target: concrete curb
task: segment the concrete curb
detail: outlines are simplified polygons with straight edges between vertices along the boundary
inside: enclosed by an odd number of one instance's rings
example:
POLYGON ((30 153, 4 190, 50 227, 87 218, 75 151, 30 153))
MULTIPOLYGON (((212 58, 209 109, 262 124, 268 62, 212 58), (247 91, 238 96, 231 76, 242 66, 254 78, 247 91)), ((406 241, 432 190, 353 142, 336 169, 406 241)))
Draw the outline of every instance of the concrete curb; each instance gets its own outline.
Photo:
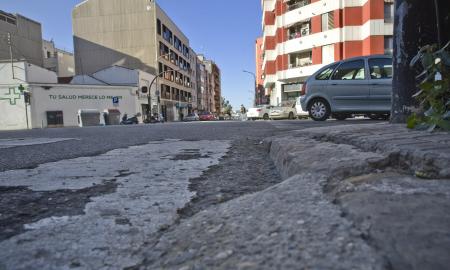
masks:
MULTIPOLYGON (((431 133, 420 131, 409 130, 403 125, 381 124, 368 124, 355 126, 349 125, 329 127, 314 128, 297 131, 295 137, 301 137, 316 140, 316 142, 328 142, 340 145, 347 145, 358 148, 362 151, 382 154, 392 167, 425 178, 450 179, 450 134, 442 132, 438 133, 431 133)), ((276 139, 274 139, 274 146, 277 146, 276 139)), ((277 152, 277 149, 270 150, 277 152)))
MULTIPOLYGON (((446 269, 450 262, 450 258, 446 255, 450 247, 450 240, 447 236, 450 223, 450 182, 442 179, 450 179, 450 133, 430 133, 407 130, 403 125, 373 124, 371 125, 344 126, 304 129, 278 137, 269 138, 265 141, 270 147, 270 156, 284 179, 296 178, 301 180, 323 181, 320 193, 328 202, 339 206, 341 216, 353 224, 353 228, 361 232, 361 237, 372 248, 372 252, 387 262, 385 269, 417 270, 428 269, 446 269), (430 179, 424 181, 415 176, 430 179)), ((306 197, 309 187, 291 185, 292 189, 306 197)), ((308 207, 303 211, 314 211, 314 207, 308 207)))

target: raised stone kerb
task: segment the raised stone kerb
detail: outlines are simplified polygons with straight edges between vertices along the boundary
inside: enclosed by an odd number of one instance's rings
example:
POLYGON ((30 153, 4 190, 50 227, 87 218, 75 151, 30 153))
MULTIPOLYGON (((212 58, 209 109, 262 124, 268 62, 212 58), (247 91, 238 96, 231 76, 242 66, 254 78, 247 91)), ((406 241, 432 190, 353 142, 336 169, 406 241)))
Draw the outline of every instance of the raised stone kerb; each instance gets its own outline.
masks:
POLYGON ((391 166, 396 167, 400 167, 409 171, 413 174, 419 172, 433 178, 450 178, 450 155, 449 148, 450 134, 442 132, 433 134, 422 131, 409 130, 403 125, 379 124, 368 124, 368 125, 328 127, 306 129, 298 132, 300 136, 312 138, 322 142, 329 142, 337 144, 344 144, 353 146, 365 151, 376 152, 386 156, 397 157, 396 161, 392 160, 391 166))

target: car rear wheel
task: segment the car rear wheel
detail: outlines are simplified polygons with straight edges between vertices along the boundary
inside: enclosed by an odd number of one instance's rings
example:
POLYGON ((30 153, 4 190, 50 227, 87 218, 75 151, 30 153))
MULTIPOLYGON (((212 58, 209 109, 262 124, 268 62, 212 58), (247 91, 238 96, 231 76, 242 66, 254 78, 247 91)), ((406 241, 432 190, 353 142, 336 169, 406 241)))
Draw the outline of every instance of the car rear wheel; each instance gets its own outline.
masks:
POLYGON ((324 121, 328 119, 330 115, 331 112, 329 104, 324 100, 322 99, 316 99, 311 102, 311 104, 308 110, 310 117, 315 121, 324 121))
POLYGON ((294 115, 293 112, 290 112, 288 118, 289 120, 293 120, 294 119, 294 115))
POLYGON ((265 120, 269 120, 269 115, 268 114, 264 114, 263 119, 265 120))

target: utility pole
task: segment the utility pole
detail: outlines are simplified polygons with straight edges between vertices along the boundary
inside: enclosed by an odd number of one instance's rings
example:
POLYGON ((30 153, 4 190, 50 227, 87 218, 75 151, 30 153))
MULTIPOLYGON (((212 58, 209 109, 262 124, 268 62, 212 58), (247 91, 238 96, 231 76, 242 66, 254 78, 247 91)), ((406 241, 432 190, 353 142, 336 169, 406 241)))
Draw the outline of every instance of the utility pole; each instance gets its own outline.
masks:
MULTIPOLYGON (((436 19, 440 19, 431 14, 436 14, 436 10, 432 1, 414 0, 395 0, 394 36, 393 65, 394 69, 391 120, 392 123, 404 123, 413 110, 418 106, 417 101, 412 97, 417 91, 417 85, 415 77, 418 73, 409 66, 412 59, 417 53, 420 47, 430 44, 437 44, 439 40, 436 19)), ((444 11, 441 5, 438 14, 448 14, 448 10, 444 11)), ((448 2, 445 0, 439 3, 448 2)))
POLYGON ((13 81, 15 79, 14 68, 14 63, 12 47, 12 38, 11 33, 7 33, 7 42, 9 47, 10 59, 11 65, 12 77, 13 81))

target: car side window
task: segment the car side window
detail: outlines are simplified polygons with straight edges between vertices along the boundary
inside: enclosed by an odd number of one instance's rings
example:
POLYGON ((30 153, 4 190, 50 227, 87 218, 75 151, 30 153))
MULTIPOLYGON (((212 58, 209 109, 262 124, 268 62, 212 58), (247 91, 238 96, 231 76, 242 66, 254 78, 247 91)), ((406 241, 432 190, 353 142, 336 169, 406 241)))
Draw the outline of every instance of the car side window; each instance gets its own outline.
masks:
POLYGON ((369 63, 370 75, 371 79, 390 79, 392 78, 393 70, 393 66, 392 59, 388 58, 375 58, 373 59, 369 59, 369 63))
POLYGON ((334 65, 327 68, 320 73, 316 76, 316 80, 329 80, 333 72, 337 65, 334 65))
POLYGON ((357 60, 355 61, 347 62, 340 65, 335 71, 332 77, 332 80, 364 80, 365 78, 365 67, 364 60, 357 60))

